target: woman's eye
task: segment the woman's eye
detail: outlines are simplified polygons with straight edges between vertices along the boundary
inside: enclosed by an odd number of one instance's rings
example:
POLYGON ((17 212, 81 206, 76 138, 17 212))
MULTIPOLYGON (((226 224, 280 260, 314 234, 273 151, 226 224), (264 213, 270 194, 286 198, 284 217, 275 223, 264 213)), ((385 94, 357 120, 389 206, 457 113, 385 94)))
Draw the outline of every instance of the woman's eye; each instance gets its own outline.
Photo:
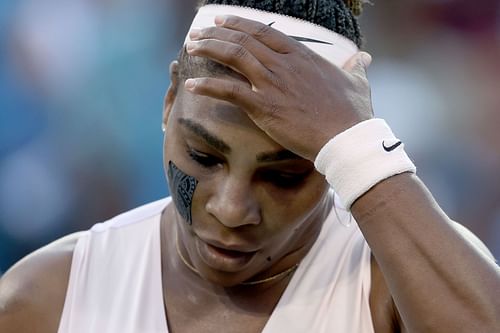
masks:
POLYGON ((295 187, 301 184, 302 182, 307 176, 310 172, 300 173, 285 173, 277 171, 269 171, 263 173, 262 178, 265 181, 271 183, 276 186, 284 188, 290 188, 295 187))
POLYGON ((209 168, 217 165, 221 163, 221 161, 219 158, 203 153, 197 151, 190 148, 187 152, 191 159, 193 160, 204 167, 209 168))

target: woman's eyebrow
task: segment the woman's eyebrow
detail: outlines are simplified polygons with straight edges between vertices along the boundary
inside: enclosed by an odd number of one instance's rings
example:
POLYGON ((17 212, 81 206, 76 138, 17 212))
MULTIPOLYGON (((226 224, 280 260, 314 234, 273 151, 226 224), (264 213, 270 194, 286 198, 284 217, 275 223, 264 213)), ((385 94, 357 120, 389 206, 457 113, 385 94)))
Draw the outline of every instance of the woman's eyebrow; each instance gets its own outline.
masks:
POLYGON ((190 119, 184 118, 179 118, 178 123, 183 126, 194 134, 198 136, 204 140, 208 144, 214 148, 222 153, 230 153, 231 149, 228 144, 225 143, 222 139, 218 138, 215 134, 211 133, 205 127, 198 123, 190 119))
MULTIPOLYGON (((183 118, 179 118, 178 123, 187 129, 194 134, 198 136, 204 140, 208 144, 222 153, 230 153, 231 149, 228 144, 207 129, 201 124, 191 119, 183 118)), ((303 158, 288 150, 282 149, 283 150, 276 151, 259 153, 256 158, 257 161, 261 163, 275 162, 287 160, 304 160, 303 158)))
POLYGON ((286 160, 304 160, 304 158, 303 158, 298 155, 297 155, 289 150, 284 149, 278 151, 261 153, 257 155, 257 161, 260 162, 274 162, 286 160))

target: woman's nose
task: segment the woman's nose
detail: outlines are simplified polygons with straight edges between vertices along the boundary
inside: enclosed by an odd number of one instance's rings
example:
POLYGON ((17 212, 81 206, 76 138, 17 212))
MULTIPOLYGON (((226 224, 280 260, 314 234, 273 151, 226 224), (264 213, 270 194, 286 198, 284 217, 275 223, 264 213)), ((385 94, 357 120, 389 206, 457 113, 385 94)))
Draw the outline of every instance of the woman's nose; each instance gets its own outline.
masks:
POLYGON ((215 217, 218 221, 227 227, 234 228, 246 225, 258 225, 261 221, 261 216, 260 207, 256 199, 249 183, 235 177, 228 177, 225 181, 219 182, 207 201, 205 209, 209 213, 215 217))

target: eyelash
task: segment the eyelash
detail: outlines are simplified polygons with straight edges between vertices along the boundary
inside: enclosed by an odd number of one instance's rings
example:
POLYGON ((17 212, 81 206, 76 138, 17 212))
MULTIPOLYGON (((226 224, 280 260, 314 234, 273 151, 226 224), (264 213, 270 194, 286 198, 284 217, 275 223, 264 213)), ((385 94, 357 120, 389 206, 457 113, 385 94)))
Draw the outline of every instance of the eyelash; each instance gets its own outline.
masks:
POLYGON ((201 153, 191 148, 187 150, 187 152, 191 159, 200 165, 206 168, 211 168, 221 163, 221 160, 213 156, 201 153))
MULTIPOLYGON (((272 184, 277 187, 284 188, 293 188, 299 186, 302 182, 307 176, 310 172, 309 171, 301 173, 284 173, 279 171, 273 170, 266 170, 260 174, 259 178, 264 181, 272 184)), ((206 169, 210 169, 222 163, 222 160, 216 157, 203 153, 201 153, 191 148, 188 148, 187 152, 190 158, 198 164, 206 169)))
POLYGON ((278 187, 285 188, 292 188, 296 187, 302 183, 302 182, 307 176, 310 173, 308 172, 298 174, 292 173, 285 173, 277 171, 266 171, 261 175, 261 179, 265 181, 273 184, 278 187))

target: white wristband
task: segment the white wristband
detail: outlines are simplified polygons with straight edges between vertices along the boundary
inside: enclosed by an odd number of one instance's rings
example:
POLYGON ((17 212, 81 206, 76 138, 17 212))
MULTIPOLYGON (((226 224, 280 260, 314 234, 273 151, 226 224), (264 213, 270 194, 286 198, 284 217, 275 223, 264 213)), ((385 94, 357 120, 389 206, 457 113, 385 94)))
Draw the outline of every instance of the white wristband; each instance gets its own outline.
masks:
POLYGON ((338 134, 322 147, 315 160, 315 166, 318 171, 326 176, 327 180, 336 192, 348 211, 353 202, 379 182, 394 175, 406 172, 416 172, 416 168, 405 152, 403 143, 395 137, 392 131, 384 120, 375 118, 361 122, 338 134))

